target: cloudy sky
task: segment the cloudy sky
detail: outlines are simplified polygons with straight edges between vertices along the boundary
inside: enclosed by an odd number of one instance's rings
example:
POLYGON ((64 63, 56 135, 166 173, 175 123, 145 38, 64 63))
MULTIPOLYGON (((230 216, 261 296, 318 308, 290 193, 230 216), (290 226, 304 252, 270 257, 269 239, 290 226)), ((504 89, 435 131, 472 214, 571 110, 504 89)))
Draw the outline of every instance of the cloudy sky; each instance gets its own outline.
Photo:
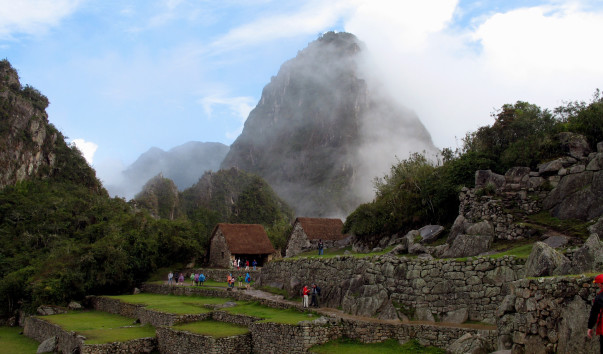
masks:
POLYGON ((333 0, 329 1, 269 0, 122 0, 0 0, 0 56, 9 60, 18 71, 23 85, 28 84, 40 90, 51 102, 48 111, 50 121, 81 148, 104 182, 153 146, 166 150, 189 141, 215 141, 230 145, 240 132, 249 112, 259 100, 263 88, 278 71, 281 64, 294 56, 322 33, 330 30, 351 32, 364 42, 370 54, 369 65, 395 97, 418 114, 438 147, 457 147, 465 133, 492 122, 490 114, 503 104, 523 100, 551 109, 570 100, 589 100, 596 88, 603 88, 603 48, 600 44, 603 31, 603 2, 592 0, 503 0, 481 1, 447 0, 333 0))

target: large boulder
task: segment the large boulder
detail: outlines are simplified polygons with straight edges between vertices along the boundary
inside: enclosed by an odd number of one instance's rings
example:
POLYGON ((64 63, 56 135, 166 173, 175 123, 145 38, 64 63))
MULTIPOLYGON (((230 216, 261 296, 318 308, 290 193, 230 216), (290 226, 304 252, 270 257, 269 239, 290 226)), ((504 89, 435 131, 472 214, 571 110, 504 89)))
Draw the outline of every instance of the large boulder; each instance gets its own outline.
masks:
POLYGON ((564 157, 554 160, 538 165, 538 171, 539 175, 543 176, 548 175, 554 175, 558 174, 559 170, 569 166, 577 162, 576 158, 568 157, 564 157))
POLYGON ((561 145, 562 150, 570 156, 577 159, 581 159, 588 155, 591 151, 587 139, 582 135, 569 132, 563 132, 558 135, 561 145))
POLYGON ((453 354, 486 354, 492 352, 492 348, 487 338, 479 334, 466 333, 455 341, 447 348, 446 352, 453 354))
POLYGON ((454 240, 451 246, 446 250, 442 256, 444 258, 456 258, 476 256, 489 250, 494 238, 492 235, 471 235, 459 234, 454 240))
POLYGON ((542 242, 537 242, 535 243, 526 263, 526 277, 537 277, 553 275, 555 270, 570 263, 569 259, 548 245, 542 242))
POLYGON ((567 273, 581 273, 597 271, 603 269, 603 244, 600 240, 600 237, 596 234, 592 234, 587 240, 574 254, 571 264, 571 270, 567 273))
POLYGON ((439 225, 426 225, 418 230, 421 236, 421 242, 424 243, 429 243, 438 239, 441 234, 443 233, 444 229, 444 227, 439 225))
POLYGON ((468 222, 463 215, 458 215, 453 224, 447 239, 447 240, 448 245, 453 243, 455 238, 460 234, 465 234, 466 227, 467 227, 469 223, 468 222))
POLYGON ((415 310, 415 314, 416 320, 421 321, 431 322, 435 322, 435 319, 432 312, 428 308, 420 307, 422 308, 418 308, 415 310))
POLYGON ((578 219, 586 221, 603 215, 603 171, 584 171, 586 172, 566 175, 562 177, 558 184, 548 195, 543 201, 543 208, 550 211, 551 215, 563 219, 578 219))
POLYGON ((57 338, 56 336, 52 336, 41 342, 37 349, 36 354, 42 353, 53 353, 56 351, 57 347, 57 338))
POLYGON ((494 226, 488 221, 485 220, 471 225, 466 229, 466 234, 469 235, 494 235, 494 226))
POLYGON ((600 216, 595 223, 588 227, 588 232, 589 230, 590 234, 597 234, 600 238, 603 237, 603 216, 600 216))
POLYGON ((489 185, 493 185, 497 189, 502 187, 505 183, 505 176, 501 175, 495 173, 490 170, 477 170, 475 174, 475 189, 481 188, 485 188, 489 185))
POLYGON ((588 340, 585 335, 587 330, 588 317, 591 305, 587 303, 579 296, 575 296, 573 300, 568 305, 563 307, 560 314, 561 322, 558 327, 558 336, 557 353, 596 353, 598 349, 598 340, 588 340))
POLYGON ((467 321, 468 319, 468 312, 467 308, 462 308, 457 310, 451 311, 445 314, 442 318, 442 322, 450 323, 461 324, 467 321))

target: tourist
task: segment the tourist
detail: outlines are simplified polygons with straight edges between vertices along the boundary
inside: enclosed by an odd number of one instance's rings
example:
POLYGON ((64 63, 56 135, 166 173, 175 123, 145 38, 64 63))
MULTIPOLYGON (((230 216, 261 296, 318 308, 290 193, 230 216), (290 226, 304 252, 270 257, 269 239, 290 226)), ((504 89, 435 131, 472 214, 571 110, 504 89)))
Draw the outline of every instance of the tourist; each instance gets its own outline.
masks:
POLYGON ((323 251, 324 245, 322 239, 319 239, 318 246, 318 253, 319 255, 323 255, 323 251))
POLYGON ((227 277, 227 285, 229 291, 230 289, 230 285, 232 276, 230 273, 227 277))
POLYGON ((205 276, 202 272, 200 275, 199 273, 199 281, 201 286, 203 286, 205 281, 205 276))
POLYGON ((235 283, 235 278, 233 275, 231 278, 231 283, 230 285, 231 289, 234 289, 235 283))
POLYGON ((303 300, 303 308, 308 308, 308 296, 310 292, 307 286, 308 285, 304 285, 303 290, 302 288, 303 300))
POLYGON ((318 297, 320 294, 320 288, 315 284, 312 285, 311 295, 312 299, 311 300, 310 306, 315 307, 319 307, 318 298, 318 297))
POLYGON ((242 288, 243 276, 244 275, 240 274, 237 279, 239 288, 242 288))
POLYGON ((174 276, 171 270, 168 275, 168 285, 171 285, 173 280, 173 276, 174 276))
POLYGON ((249 262, 247 259, 245 262, 245 269, 246 271, 249 270, 249 262))
POLYGON ((250 290, 250 286, 251 278, 249 273, 247 273, 245 279, 246 285, 246 289, 249 290, 250 290))
POLYGON ((599 290, 596 296, 593 300, 593 304, 590 313, 588 321, 588 329, 587 334, 588 338, 592 338, 594 330, 592 329, 596 326, 596 330, 595 334, 599 336, 600 349, 600 353, 603 354, 603 274, 599 274, 599 275, 595 277, 593 283, 597 284, 599 290))
POLYGON ((257 265, 257 261, 254 259, 252 263, 253 269, 255 272, 257 265))
POLYGON ((237 270, 240 270, 240 266, 241 260, 239 259, 241 258, 237 259, 237 270))
POLYGON ((195 278, 195 274, 193 273, 191 273, 190 278, 191 282, 191 286, 192 286, 196 285, 194 284, 195 278))
POLYGON ((184 285, 184 277, 183 273, 180 273, 178 281, 180 285, 184 285))
POLYGON ((199 285, 199 274, 197 273, 195 273, 194 278, 194 285, 199 285))

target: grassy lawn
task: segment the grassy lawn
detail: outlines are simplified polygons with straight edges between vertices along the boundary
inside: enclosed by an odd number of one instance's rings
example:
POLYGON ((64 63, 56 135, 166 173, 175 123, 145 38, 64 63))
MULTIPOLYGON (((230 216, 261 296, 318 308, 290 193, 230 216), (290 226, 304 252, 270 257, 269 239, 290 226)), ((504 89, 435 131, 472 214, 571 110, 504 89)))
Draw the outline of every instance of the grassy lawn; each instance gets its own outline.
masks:
POLYGON ((210 320, 206 320, 204 321, 192 322, 173 326, 174 329, 210 336, 218 338, 240 335, 249 333, 248 327, 222 322, 210 320))
POLYGON ((379 343, 365 344, 354 340, 344 339, 333 341, 317 346, 310 348, 310 352, 315 353, 364 353, 368 354, 409 353, 440 354, 444 354, 445 350, 433 347, 427 347, 421 346, 418 342, 413 340, 401 345, 396 340, 392 339, 379 343))
POLYGON ((0 327, 0 347, 2 352, 6 353, 25 354, 36 353, 39 343, 36 341, 24 335, 19 334, 23 329, 20 327, 0 327))
POLYGON ((225 303, 232 300, 225 298, 202 297, 194 296, 187 296, 165 295, 145 293, 134 295, 130 295, 108 296, 107 297, 120 300, 127 303, 136 304, 141 304, 146 305, 147 308, 165 313, 178 314, 193 314, 206 313, 211 311, 211 309, 206 308, 205 305, 217 305, 225 303))
POLYGON ((269 322, 296 325, 299 321, 312 320, 318 318, 315 314, 311 318, 308 313, 304 313, 293 309, 277 309, 268 307, 261 305, 256 302, 243 302, 234 307, 223 309, 226 311, 235 314, 239 314, 251 316, 264 319, 259 322, 269 322))
POLYGON ((143 326, 139 325, 133 325, 133 319, 103 312, 91 311, 75 312, 57 315, 43 316, 44 320, 57 324, 67 331, 74 331, 86 337, 86 344, 99 344, 120 341, 125 341, 140 338, 155 337, 155 331, 154 327, 147 325, 143 326))

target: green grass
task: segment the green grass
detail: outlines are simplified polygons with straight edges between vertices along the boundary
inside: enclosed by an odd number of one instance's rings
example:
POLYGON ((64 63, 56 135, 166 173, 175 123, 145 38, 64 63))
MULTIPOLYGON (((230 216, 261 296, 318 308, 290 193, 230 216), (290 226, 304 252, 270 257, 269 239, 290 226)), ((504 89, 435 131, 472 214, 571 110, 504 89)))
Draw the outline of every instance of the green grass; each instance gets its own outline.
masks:
POLYGON ((308 313, 301 312, 294 309, 277 309, 264 306, 256 302, 243 302, 234 307, 223 309, 229 313, 246 315, 263 319, 259 322, 268 322, 286 324, 295 325, 301 321, 312 320, 318 318, 313 313, 310 317, 308 313))
POLYGON ((561 219, 554 217, 547 211, 544 211, 533 215, 528 215, 527 218, 529 223, 525 224, 529 227, 538 229, 538 226, 557 231, 568 236, 576 237, 585 240, 589 237, 590 234, 587 229, 593 222, 585 222, 580 220, 570 219, 561 219))
POLYGON ((206 320, 204 321, 192 322, 173 326, 174 329, 179 330, 188 331, 194 333, 219 338, 240 335, 249 333, 248 327, 222 322, 210 320, 206 320))
POLYGON ((333 258, 339 256, 349 256, 361 258, 382 255, 392 250, 395 246, 388 247, 381 251, 377 252, 363 253, 353 252, 351 246, 344 248, 333 248, 325 249, 323 255, 318 255, 318 250, 313 250, 305 252, 293 257, 286 258, 285 260, 293 260, 301 258, 333 258), (347 251, 350 252, 347 254, 343 254, 347 251))
POLYGON ((178 314, 197 314, 210 312, 212 310, 205 307, 205 305, 218 305, 230 301, 230 299, 224 298, 220 298, 193 296, 187 296, 165 295, 145 293, 134 295, 130 295, 108 296, 107 297, 119 300, 128 303, 146 305, 147 308, 165 313, 178 314))
POLYGON ((286 290, 274 287, 268 286, 263 286, 258 288, 258 290, 260 290, 274 294, 278 295, 282 295, 285 299, 291 299, 291 298, 286 290))
POLYGON ((4 353, 13 353, 18 354, 25 353, 29 354, 32 353, 36 353, 39 343, 36 341, 19 333, 22 331, 22 327, 0 327, 0 347, 4 353))
POLYGON ((402 345, 399 344, 394 338, 380 343, 365 344, 355 340, 346 339, 334 340, 321 345, 315 346, 310 348, 310 352, 315 353, 339 353, 388 354, 420 353, 427 354, 444 354, 445 350, 433 347, 425 347, 419 344, 416 340, 412 340, 402 345))
POLYGON ((533 246, 532 242, 531 244, 526 244, 516 247, 507 250, 493 255, 488 256, 489 258, 496 259, 501 258, 505 256, 515 256, 518 258, 527 259, 529 256, 532 250, 533 246))
POLYGON ((147 325, 143 326, 139 325, 133 325, 133 319, 103 312, 93 311, 86 311, 82 312, 72 312, 64 314, 45 316, 43 319, 56 324, 68 331, 74 331, 86 337, 86 344, 99 344, 120 341, 126 341, 139 338, 155 337, 155 331, 154 327, 147 325))

